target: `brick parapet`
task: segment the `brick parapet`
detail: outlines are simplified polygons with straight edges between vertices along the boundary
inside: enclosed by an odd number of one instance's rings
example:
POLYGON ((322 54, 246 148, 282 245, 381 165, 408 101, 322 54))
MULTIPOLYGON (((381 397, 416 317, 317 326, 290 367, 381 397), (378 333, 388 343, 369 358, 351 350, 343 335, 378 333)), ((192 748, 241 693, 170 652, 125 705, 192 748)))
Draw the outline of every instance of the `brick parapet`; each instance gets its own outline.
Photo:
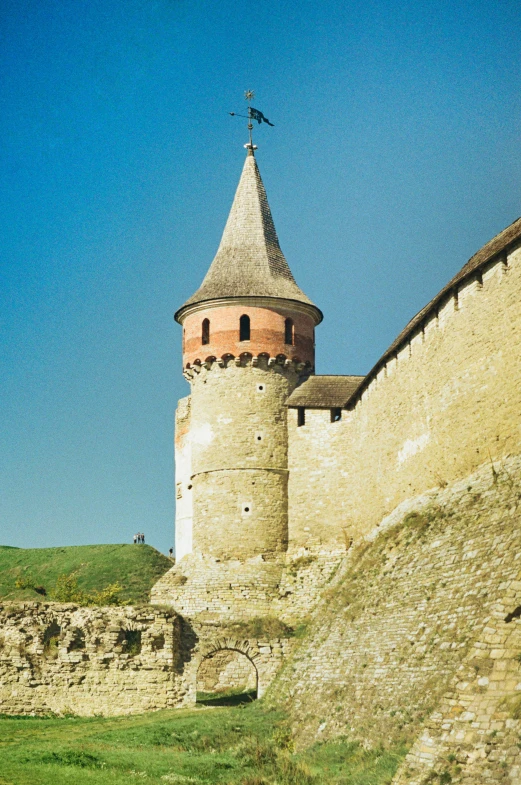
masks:
POLYGON ((314 321, 309 314, 294 310, 289 303, 282 301, 279 307, 257 307, 247 301, 239 306, 232 303, 215 308, 210 305, 188 315, 183 322, 183 369, 206 362, 210 358, 224 360, 229 356, 238 357, 246 353, 253 357, 261 355, 273 358, 282 357, 314 367, 314 321), (240 340, 240 316, 248 316, 250 320, 250 336, 248 340, 240 340), (292 319, 292 341, 288 343, 285 339, 285 319, 292 319), (208 343, 202 343, 204 319, 208 321, 208 343))

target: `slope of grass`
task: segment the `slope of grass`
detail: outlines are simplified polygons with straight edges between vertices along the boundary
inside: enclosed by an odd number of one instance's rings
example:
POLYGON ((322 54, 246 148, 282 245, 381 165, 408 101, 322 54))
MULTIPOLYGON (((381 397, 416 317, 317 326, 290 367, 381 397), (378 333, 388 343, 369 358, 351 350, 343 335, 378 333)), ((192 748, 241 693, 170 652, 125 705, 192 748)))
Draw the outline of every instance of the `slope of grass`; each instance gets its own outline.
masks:
POLYGON ((64 785, 72 782, 76 785, 125 785, 143 780, 151 785, 202 783, 209 785, 337 785, 384 785, 390 782, 405 751, 401 749, 368 751, 346 741, 318 745, 298 754, 292 752, 291 738, 281 712, 267 709, 259 702, 240 707, 165 711, 139 716, 114 718, 38 718, 0 718, 0 785, 64 785))
POLYGON ((113 545, 95 545, 32 549, 25 549, 0 546, 0 600, 45 600, 45 595, 37 593, 31 588, 17 588, 16 582, 42 587, 50 594, 59 575, 76 573, 79 588, 89 592, 103 589, 106 585, 118 582, 123 588, 121 595, 123 601, 135 603, 148 601, 150 588, 173 564, 168 558, 148 545, 117 544, 113 545))

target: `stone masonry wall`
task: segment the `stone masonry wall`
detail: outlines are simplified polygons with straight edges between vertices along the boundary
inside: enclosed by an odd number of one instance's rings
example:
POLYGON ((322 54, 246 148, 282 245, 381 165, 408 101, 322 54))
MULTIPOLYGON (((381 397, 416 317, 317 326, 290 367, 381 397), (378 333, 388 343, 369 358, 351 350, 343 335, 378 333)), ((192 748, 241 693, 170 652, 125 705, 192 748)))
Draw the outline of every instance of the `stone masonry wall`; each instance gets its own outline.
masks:
POLYGON ((490 457, 494 459, 521 452, 521 307, 521 248, 509 254, 507 266, 502 260, 490 264, 481 277, 466 283, 439 308, 375 378, 353 410, 342 412, 342 421, 331 423, 329 410, 306 410, 305 426, 297 427, 297 410, 289 410, 289 548, 310 545, 338 545, 351 536, 358 537, 368 531, 401 502, 440 484, 465 476, 490 457))
POLYGON ((195 553, 185 557, 163 576, 154 586, 151 593, 152 604, 168 605, 187 618, 209 618, 225 623, 230 621, 260 617, 276 617, 290 625, 298 625, 315 608, 325 584, 330 580, 346 552, 344 548, 336 551, 302 549, 285 555, 280 560, 266 562, 258 557, 244 561, 234 560, 221 561, 214 557, 203 557, 195 553))
POLYGON ((258 555, 271 558, 286 550, 288 537, 287 462, 287 413, 285 401, 299 379, 295 365, 274 362, 271 366, 267 357, 262 357, 254 364, 250 356, 235 360, 213 362, 193 373, 191 384, 191 420, 190 427, 193 515, 193 552, 223 558, 246 558, 258 555))
POLYGON ((257 687, 257 673, 254 665, 245 655, 237 651, 224 649, 217 652, 202 661, 197 673, 197 690, 203 692, 212 692, 216 693, 232 690, 254 691, 257 687))
MULTIPOLYGON (((465 658, 472 660, 484 654, 470 654, 474 649, 486 652, 497 647, 490 659, 507 659, 516 666, 510 669, 503 689, 507 692, 517 689, 520 648, 505 622, 499 638, 489 622, 502 602, 501 614, 518 613, 521 559, 521 531, 520 520, 521 456, 485 464, 476 472, 444 489, 434 490, 402 504, 374 531, 372 538, 354 547, 341 566, 314 613, 306 637, 287 662, 271 690, 272 700, 283 700, 293 718, 300 744, 342 735, 373 744, 401 739, 410 744, 432 711, 442 712, 436 722, 438 737, 451 708, 443 698, 465 658), (474 642, 487 641, 485 650, 474 642)), ((455 712, 468 726, 473 717, 455 712)), ((497 665, 497 673, 504 679, 506 665, 497 665)), ((500 728, 486 719, 486 731, 500 728)), ((436 756, 436 741, 432 742, 431 759, 436 756)), ((457 692, 468 689, 457 681, 457 692)), ((490 670, 477 671, 490 679, 490 670)))
POLYGON ((195 681, 185 681, 183 671, 185 662, 190 656, 183 646, 180 620, 176 613, 149 608, 85 608, 47 603, 0 604, 0 713, 23 714, 73 713, 86 716, 97 714, 113 715, 135 713, 190 704, 195 698, 195 681))
POLYGON ((493 606, 485 628, 458 669, 440 704, 427 720, 421 733, 394 780, 396 785, 423 785, 426 781, 435 784, 446 782, 480 785, 484 783, 519 783, 521 778, 521 622, 518 617, 511 618, 513 608, 520 609, 521 595, 521 573, 516 581, 508 581, 503 598, 493 606))

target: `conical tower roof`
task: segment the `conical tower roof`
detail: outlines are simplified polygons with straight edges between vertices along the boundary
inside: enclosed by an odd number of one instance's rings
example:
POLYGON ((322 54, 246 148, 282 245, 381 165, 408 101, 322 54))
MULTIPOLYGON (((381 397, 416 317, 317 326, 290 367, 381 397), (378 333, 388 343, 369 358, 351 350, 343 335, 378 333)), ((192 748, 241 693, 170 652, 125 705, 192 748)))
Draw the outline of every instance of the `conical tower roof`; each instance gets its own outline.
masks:
POLYGON ((248 152, 236 193, 217 253, 200 287, 175 314, 176 321, 189 308, 208 301, 250 297, 289 300, 299 304, 312 313, 318 324, 322 319, 322 313, 297 285, 280 247, 264 187, 252 148, 248 147, 248 152))

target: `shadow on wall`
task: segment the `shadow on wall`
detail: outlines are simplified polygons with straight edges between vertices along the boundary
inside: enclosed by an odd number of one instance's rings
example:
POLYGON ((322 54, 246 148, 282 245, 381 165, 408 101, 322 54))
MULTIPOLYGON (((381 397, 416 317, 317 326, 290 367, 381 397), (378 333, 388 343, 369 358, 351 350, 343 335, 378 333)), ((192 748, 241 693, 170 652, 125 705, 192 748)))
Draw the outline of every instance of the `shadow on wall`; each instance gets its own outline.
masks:
POLYGON ((255 665, 247 655, 235 649, 221 649, 204 658, 200 663, 197 673, 197 702, 205 705, 230 706, 249 702, 256 699, 258 692, 258 673, 255 665))

